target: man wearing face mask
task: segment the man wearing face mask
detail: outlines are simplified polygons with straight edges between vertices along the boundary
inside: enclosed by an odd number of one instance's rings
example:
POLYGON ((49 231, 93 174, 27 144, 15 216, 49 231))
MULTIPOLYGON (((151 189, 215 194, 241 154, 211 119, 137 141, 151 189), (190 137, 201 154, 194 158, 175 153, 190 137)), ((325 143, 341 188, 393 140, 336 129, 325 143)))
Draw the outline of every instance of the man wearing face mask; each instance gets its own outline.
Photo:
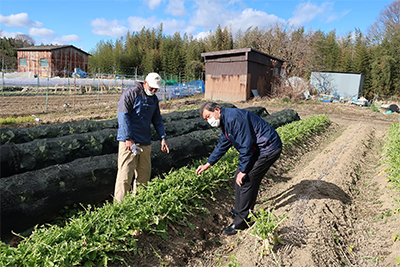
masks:
POLYGON ((235 210, 230 211, 235 217, 233 223, 228 227, 222 230, 223 234, 232 235, 237 234, 237 230, 242 230, 248 227, 247 219, 250 211, 254 209, 255 204, 260 184, 265 174, 272 165, 280 156, 282 149, 282 143, 280 138, 276 131, 266 122, 261 118, 255 114, 245 110, 236 108, 221 108, 217 103, 211 102, 206 102, 200 109, 201 116, 213 127, 220 127, 222 131, 217 145, 208 159, 207 163, 198 167, 196 172, 199 176, 204 171, 217 162, 228 150, 232 145, 239 153, 239 165, 235 174, 235 210))
POLYGON ((135 193, 138 185, 146 185, 150 179, 151 171, 151 125, 152 123, 161 140, 161 151, 169 153, 169 149, 165 140, 166 136, 161 114, 160 115, 159 100, 155 94, 161 86, 162 79, 158 73, 149 73, 144 82, 135 82, 133 86, 123 92, 118 103, 118 129, 117 140, 119 141, 118 164, 118 170, 115 187, 114 195, 115 201, 122 202, 126 193, 130 190, 134 173, 136 178, 133 184, 133 193, 135 193))

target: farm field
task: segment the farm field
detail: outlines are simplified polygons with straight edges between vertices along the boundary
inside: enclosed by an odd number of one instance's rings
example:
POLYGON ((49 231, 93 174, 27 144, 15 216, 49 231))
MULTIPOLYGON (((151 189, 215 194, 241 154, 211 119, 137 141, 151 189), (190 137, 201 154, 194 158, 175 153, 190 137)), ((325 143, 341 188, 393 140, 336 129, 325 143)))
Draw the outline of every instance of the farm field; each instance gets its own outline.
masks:
MULTIPOLYGON (((305 145, 305 151, 292 153, 280 159, 264 180, 258 197, 257 208, 273 208, 276 215, 288 215, 278 229, 282 244, 274 246, 274 254, 262 251, 261 244, 249 229, 228 237, 219 232, 232 222, 228 211, 235 206, 232 192, 227 188, 216 195, 217 201, 210 201, 205 204, 212 216, 203 221, 196 218, 187 218, 194 225, 193 229, 179 225, 170 225, 169 230, 169 238, 165 240, 158 236, 142 234, 136 236, 141 251, 140 255, 123 255, 130 266, 400 266, 396 261, 400 256, 400 238, 393 238, 400 234, 400 194, 390 189, 384 169, 384 165, 379 163, 382 148, 387 130, 392 123, 400 121, 400 114, 384 114, 352 105, 313 102, 285 103, 278 101, 260 101, 254 100, 242 103, 232 102, 237 107, 264 106, 270 114, 287 108, 295 110, 302 119, 318 114, 326 114, 334 122, 324 134, 310 139, 305 145), (280 167, 287 169, 284 173, 280 167)), ((115 118, 119 94, 100 95, 99 103, 96 95, 56 96, 49 96, 48 112, 44 114, 45 96, 0 97, 0 116, 5 117, 13 115, 35 115, 40 121, 6 127, 26 127, 45 123, 49 124, 86 119, 99 119, 115 118), (68 103, 70 107, 64 108, 63 103, 68 103)), ((161 103, 163 114, 174 110, 198 107, 202 99, 198 96, 161 103)))

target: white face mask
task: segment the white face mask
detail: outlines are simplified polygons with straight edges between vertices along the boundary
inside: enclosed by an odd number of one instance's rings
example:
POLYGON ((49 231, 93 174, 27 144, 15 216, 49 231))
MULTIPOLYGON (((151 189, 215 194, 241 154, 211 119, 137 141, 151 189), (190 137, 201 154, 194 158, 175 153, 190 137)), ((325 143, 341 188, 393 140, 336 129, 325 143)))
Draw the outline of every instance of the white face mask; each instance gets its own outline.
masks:
POLYGON ((220 126, 220 119, 216 120, 218 119, 215 119, 215 114, 214 112, 214 116, 210 117, 207 121, 212 127, 216 127, 215 128, 220 126))
POLYGON ((152 96, 156 93, 154 93, 149 90, 145 88, 144 89, 144 90, 147 96, 152 96))

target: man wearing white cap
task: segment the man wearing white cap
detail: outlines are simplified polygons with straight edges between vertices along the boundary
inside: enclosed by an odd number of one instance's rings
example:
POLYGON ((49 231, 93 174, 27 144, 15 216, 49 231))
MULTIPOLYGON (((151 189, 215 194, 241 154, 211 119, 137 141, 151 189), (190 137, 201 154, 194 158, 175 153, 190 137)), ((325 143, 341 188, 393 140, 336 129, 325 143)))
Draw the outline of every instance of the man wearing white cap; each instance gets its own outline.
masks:
POLYGON ((118 129, 117 140, 119 141, 118 164, 118 170, 115 187, 114 196, 116 201, 121 202, 126 194, 130 189, 134 174, 136 178, 133 184, 133 193, 135 193, 138 185, 146 185, 150 179, 151 171, 151 124, 153 124, 155 129, 161 140, 161 151, 169 153, 169 149, 165 140, 166 138, 165 130, 160 112, 158 99, 155 94, 161 86, 162 79, 158 73, 149 73, 144 82, 135 82, 133 86, 123 92, 118 103, 118 129))

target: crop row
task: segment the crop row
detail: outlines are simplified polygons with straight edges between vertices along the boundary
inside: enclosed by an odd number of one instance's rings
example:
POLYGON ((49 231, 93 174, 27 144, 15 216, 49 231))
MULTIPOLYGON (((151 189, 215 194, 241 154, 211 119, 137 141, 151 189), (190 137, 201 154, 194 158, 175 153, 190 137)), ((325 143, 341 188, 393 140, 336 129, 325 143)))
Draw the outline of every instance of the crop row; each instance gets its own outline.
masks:
MULTIPOLYGON (((34 127, 12 129, 4 127, 0 128, 0 144, 18 144, 46 138, 55 138, 74 134, 78 134, 94 132, 106 129, 115 129, 118 127, 118 123, 117 119, 109 119, 111 120, 97 121, 86 120, 75 122, 68 122, 59 124, 47 125, 41 125, 34 127)), ((194 119, 201 119, 198 109, 182 111, 176 111, 165 114, 163 114, 163 118, 164 124, 167 124, 165 128, 167 136, 170 137, 174 132, 175 125, 183 120, 194 119)), ((262 117, 268 116, 269 114, 264 107, 248 107, 247 110, 256 114, 262 117)), ((228 108, 235 108, 234 104, 226 103, 221 103, 221 106, 228 108)), ((153 128, 152 137, 158 140, 158 137, 153 128)), ((207 122, 201 125, 202 129, 207 128, 207 122)))
MULTIPOLYGON (((116 252, 125 252, 138 253, 135 237, 137 231, 155 234, 167 239, 167 228, 169 222, 186 225, 190 228, 194 227, 186 220, 187 216, 206 216, 210 213, 203 205, 204 199, 211 199, 215 200, 214 195, 225 186, 232 177, 236 169, 238 158, 236 150, 231 149, 216 165, 201 176, 195 175, 195 167, 185 167, 172 171, 165 175, 164 179, 156 178, 150 181, 145 190, 139 189, 138 194, 134 197, 128 193, 122 204, 112 203, 107 203, 100 207, 94 207, 88 206, 85 211, 72 218, 62 227, 56 225, 39 227, 28 237, 23 239, 16 248, 0 243, 0 266, 72 266, 76 265, 93 266, 106 266, 109 261, 124 261, 116 252)), ((317 115, 295 123, 297 128, 302 128, 303 139, 327 128, 331 121, 324 115, 317 115)), ((285 146, 292 146, 299 143, 298 133, 293 131, 290 123, 278 129, 285 146)), ((194 165, 205 164, 205 158, 194 165)))
POLYGON ((385 155, 385 160, 388 165, 389 180, 394 184, 394 186, 400 189, 400 122, 392 124, 388 131, 388 136, 385 145, 384 149, 385 155))
MULTIPOLYGON (((103 130, 53 138, 40 139, 26 143, 2 145, 0 150, 1 172, 0 194, 3 200, 0 204, 2 215, 0 219, 2 239, 11 235, 11 230, 21 232, 37 224, 45 223, 53 218, 65 205, 69 206, 80 203, 85 204, 97 204, 109 198, 113 191, 117 169, 117 154, 116 129, 103 129, 103 130)), ((152 141, 152 150, 151 157, 153 177, 187 165, 195 160, 205 158, 211 153, 218 141, 220 134, 218 129, 212 129, 204 119, 196 118, 168 122, 168 129, 173 128, 171 124, 175 125, 175 131, 171 130, 177 137, 170 137, 167 141, 170 147, 170 153, 161 153, 159 141, 152 141), (198 130, 204 127, 208 130, 198 130)), ((297 113, 293 110, 283 110, 262 118, 275 128, 300 119, 297 113)), ((266 111, 261 107, 255 107, 255 111, 266 111)), ((199 116, 198 111, 192 113, 199 116)))

